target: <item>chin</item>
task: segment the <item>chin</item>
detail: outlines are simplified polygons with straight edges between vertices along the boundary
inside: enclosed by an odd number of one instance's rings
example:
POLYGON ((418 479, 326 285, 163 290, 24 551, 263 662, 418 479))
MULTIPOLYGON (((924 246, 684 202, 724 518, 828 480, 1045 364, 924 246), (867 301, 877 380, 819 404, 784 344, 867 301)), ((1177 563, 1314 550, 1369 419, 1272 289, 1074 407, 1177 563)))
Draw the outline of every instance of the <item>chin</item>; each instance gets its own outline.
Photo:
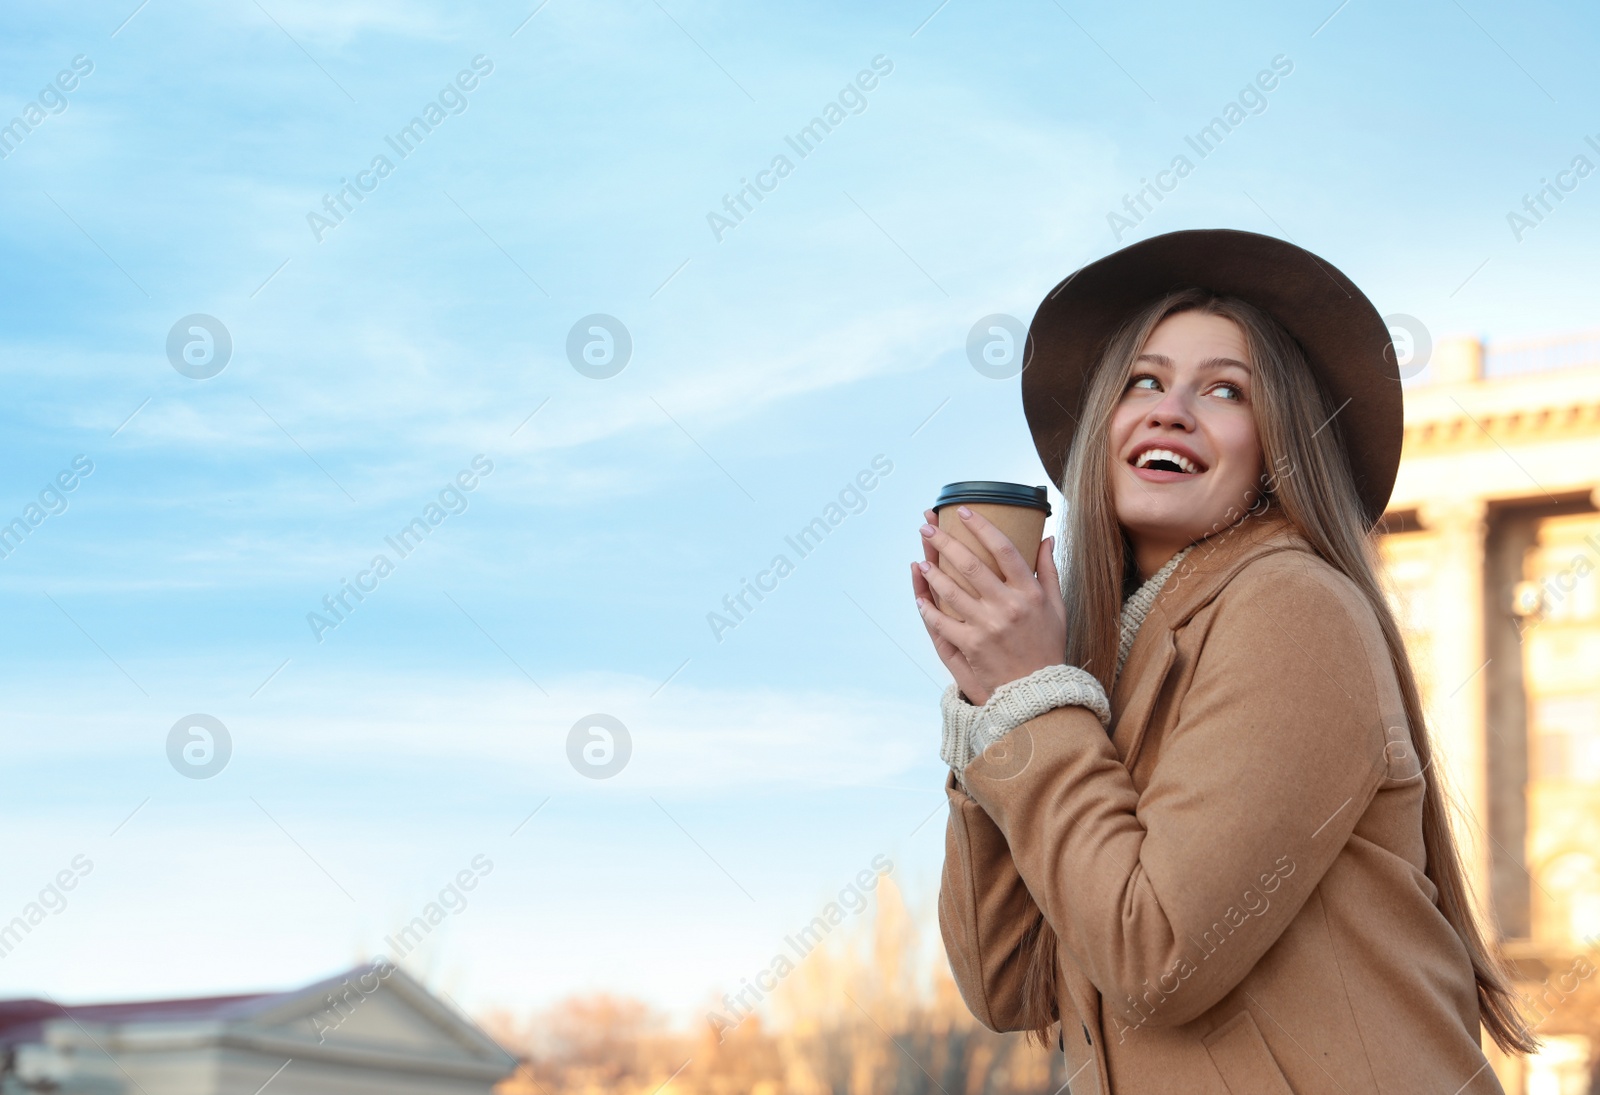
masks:
POLYGON ((1148 515, 1138 515, 1131 519, 1121 521, 1123 528, 1133 537, 1142 540, 1188 544, 1202 536, 1210 525, 1187 517, 1156 517, 1148 515))
POLYGON ((1119 523, 1130 535, 1143 539, 1190 543, 1221 530, 1242 518, 1249 507, 1248 492, 1240 491, 1240 501, 1227 502, 1208 498, 1155 500, 1142 492, 1131 492, 1121 498, 1114 498, 1119 523))
POLYGON ((1125 515, 1119 510, 1118 520, 1126 532, 1136 539, 1187 545, 1221 530, 1241 518, 1245 511, 1239 506, 1164 508, 1154 510, 1134 504, 1125 515))
POLYGON ((1181 510, 1174 507, 1152 507, 1146 499, 1141 499, 1123 507, 1118 507, 1117 514, 1119 524, 1132 535, 1148 538, 1175 539, 1186 534, 1188 529, 1195 523, 1195 516, 1185 509, 1181 510))

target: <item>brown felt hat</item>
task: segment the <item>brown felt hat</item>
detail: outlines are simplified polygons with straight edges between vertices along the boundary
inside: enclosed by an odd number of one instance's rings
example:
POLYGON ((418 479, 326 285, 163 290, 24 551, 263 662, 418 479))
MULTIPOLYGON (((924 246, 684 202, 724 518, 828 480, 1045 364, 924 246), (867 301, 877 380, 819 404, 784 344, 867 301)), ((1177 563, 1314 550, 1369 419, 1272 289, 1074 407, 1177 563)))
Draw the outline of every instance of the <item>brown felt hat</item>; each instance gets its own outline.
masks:
POLYGON ((1180 230, 1138 242, 1082 267, 1055 287, 1039 305, 1028 331, 1022 376, 1023 407, 1038 452, 1052 482, 1060 486, 1090 375, 1111 336, 1138 308, 1169 292, 1194 286, 1243 299, 1272 315, 1297 341, 1332 400, 1354 481, 1370 526, 1381 518, 1396 480, 1403 434, 1402 384, 1391 335, 1380 313, 1353 282, 1327 261, 1287 241, 1241 230, 1180 230))

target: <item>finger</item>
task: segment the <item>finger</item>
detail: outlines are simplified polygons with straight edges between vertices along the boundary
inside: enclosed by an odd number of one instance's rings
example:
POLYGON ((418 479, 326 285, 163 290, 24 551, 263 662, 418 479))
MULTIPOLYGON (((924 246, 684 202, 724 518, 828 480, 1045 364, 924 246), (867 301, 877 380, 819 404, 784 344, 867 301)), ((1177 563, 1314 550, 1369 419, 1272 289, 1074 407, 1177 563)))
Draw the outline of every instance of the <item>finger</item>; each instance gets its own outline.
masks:
POLYGON ((1050 535, 1041 542, 1035 565, 1035 570, 1040 581, 1044 582, 1047 576, 1054 581, 1059 590, 1060 583, 1054 557, 1055 537, 1050 535))
MULTIPOLYGON (((925 559, 935 566, 939 565, 939 551, 927 537, 921 539, 925 559)), ((931 509, 924 510, 925 523, 937 527, 939 523, 937 512, 931 509)))
POLYGON ((930 588, 936 596, 936 603, 946 610, 946 614, 962 620, 972 620, 976 602, 957 582, 935 565, 925 562, 914 565, 925 587, 930 588))
POLYGON ((948 666, 953 665, 953 659, 957 659, 964 664, 965 659, 951 642, 936 632, 926 617, 922 617, 922 607, 924 603, 931 603, 932 599, 929 589, 917 565, 914 562, 911 566, 914 590, 919 613, 940 660, 948 666))
MULTIPOLYGON (((922 602, 936 603, 934 594, 923 570, 923 563, 912 563, 911 567, 914 595, 919 606, 919 611, 922 602)), ((935 638, 936 643, 948 641, 938 638, 930 629, 930 636, 935 638)))
POLYGON ((1007 584, 1022 583, 1034 577, 1028 563, 1008 537, 978 512, 963 506, 958 508, 958 514, 967 527, 996 560, 1007 584))
POLYGON ((970 646, 975 636, 972 628, 943 611, 930 599, 918 598, 918 608, 924 623, 936 644, 943 642, 948 644, 965 656, 966 649, 970 646))
POLYGON ((949 563, 978 597, 996 596, 1004 591, 1004 582, 964 544, 934 525, 923 525, 922 534, 939 553, 941 558, 949 563))
POLYGON ((938 633, 938 624, 934 619, 939 612, 929 601, 919 601, 919 611, 923 614, 924 624, 935 647, 936 653, 942 663, 955 675, 960 673, 966 676, 972 676, 965 654, 951 641, 938 633))
POLYGON ((1054 558, 1055 537, 1051 536, 1046 538, 1041 544, 1036 565, 1038 580, 1050 595, 1048 599, 1053 611, 1060 618, 1065 618, 1066 611, 1064 602, 1061 596, 1061 584, 1054 558))
POLYGON ((964 676, 970 676, 970 669, 964 655, 948 640, 940 636, 924 622, 933 643, 938 658, 959 680, 964 676))
POLYGON ((1055 536, 1045 537, 1040 546, 1035 568, 1039 581, 1043 584, 1051 585, 1054 590, 1060 592, 1060 580, 1054 557, 1055 536))
POLYGON ((913 583, 917 590, 917 608, 926 630, 934 646, 936 655, 952 676, 963 695, 970 697, 976 694, 979 687, 976 675, 964 653, 952 642, 938 631, 931 618, 930 611, 935 610, 928 594, 928 587, 917 564, 912 564, 913 583))

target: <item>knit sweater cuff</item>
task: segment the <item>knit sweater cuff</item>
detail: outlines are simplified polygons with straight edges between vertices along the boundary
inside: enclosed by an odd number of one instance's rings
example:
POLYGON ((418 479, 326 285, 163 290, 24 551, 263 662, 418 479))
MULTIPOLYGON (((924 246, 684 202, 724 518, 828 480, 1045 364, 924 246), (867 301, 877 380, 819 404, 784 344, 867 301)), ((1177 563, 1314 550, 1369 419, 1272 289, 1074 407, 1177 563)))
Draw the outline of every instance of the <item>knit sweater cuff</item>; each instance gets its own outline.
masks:
POLYGON ((965 701, 954 683, 947 688, 940 701, 943 718, 941 757, 959 776, 969 762, 1015 727, 1053 709, 1074 704, 1093 710, 1103 727, 1110 728, 1110 708, 1103 687, 1094 676, 1081 668, 1056 664, 996 688, 987 703, 979 707, 965 701))

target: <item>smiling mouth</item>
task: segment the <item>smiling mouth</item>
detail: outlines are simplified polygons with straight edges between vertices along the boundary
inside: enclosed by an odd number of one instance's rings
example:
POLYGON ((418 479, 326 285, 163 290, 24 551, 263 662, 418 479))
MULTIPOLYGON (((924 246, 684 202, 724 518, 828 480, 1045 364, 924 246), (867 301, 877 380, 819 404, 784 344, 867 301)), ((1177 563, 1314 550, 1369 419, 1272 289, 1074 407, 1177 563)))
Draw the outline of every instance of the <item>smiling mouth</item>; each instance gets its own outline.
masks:
POLYGON ((1131 463, 1134 468, 1194 475, 1203 472, 1205 468, 1184 456, 1171 450, 1158 447, 1153 447, 1142 452, 1131 463))

